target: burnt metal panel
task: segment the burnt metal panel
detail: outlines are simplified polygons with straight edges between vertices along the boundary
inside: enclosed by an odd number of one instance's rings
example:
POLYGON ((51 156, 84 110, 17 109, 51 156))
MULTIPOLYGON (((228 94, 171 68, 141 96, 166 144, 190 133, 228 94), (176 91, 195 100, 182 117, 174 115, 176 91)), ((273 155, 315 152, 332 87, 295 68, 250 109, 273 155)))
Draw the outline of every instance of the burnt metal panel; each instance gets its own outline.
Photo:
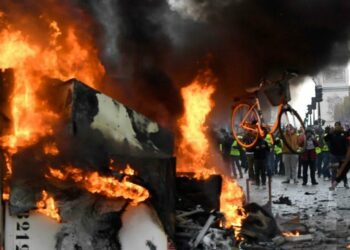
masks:
POLYGON ((111 148, 114 148, 111 153, 118 153, 138 156, 143 155, 148 157, 152 155, 155 157, 168 157, 173 155, 174 138, 171 132, 166 129, 161 127, 155 122, 142 115, 107 96, 91 88, 76 80, 69 81, 73 84, 72 109, 72 122, 73 132, 79 136, 88 136, 91 130, 98 130, 106 140, 114 144, 111 148))
POLYGON ((199 205, 206 211, 216 210, 220 210, 220 197, 221 193, 222 177, 219 175, 212 175, 208 178, 202 180, 194 179, 189 172, 188 174, 181 176, 176 177, 176 195, 177 199, 176 204, 176 209, 181 210, 190 210, 194 208, 199 205))

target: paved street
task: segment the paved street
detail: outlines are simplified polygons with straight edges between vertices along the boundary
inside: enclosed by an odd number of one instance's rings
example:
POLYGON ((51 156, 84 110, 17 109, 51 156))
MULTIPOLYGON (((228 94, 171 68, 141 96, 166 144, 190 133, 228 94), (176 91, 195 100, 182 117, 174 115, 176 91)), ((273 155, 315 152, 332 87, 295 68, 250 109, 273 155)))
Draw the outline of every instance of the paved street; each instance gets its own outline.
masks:
MULTIPOLYGON (((272 204, 272 213, 276 216, 282 218, 294 218, 298 215, 301 224, 305 224, 307 229, 305 233, 312 233, 315 240, 307 242, 295 244, 290 243, 282 245, 283 249, 325 249, 329 250, 342 249, 346 249, 346 246, 349 242, 350 238, 350 190, 343 188, 342 182, 335 191, 329 191, 330 181, 317 180, 320 184, 312 187, 310 183, 308 186, 301 186, 301 179, 298 184, 282 184, 284 177, 277 176, 272 178, 272 200, 275 201, 281 196, 288 196, 292 203, 291 207, 284 204, 272 204)), ((255 202, 261 205, 268 203, 268 188, 258 188, 254 185, 250 185, 250 202, 255 202)), ((239 179, 239 182, 246 192, 246 179, 239 179)))

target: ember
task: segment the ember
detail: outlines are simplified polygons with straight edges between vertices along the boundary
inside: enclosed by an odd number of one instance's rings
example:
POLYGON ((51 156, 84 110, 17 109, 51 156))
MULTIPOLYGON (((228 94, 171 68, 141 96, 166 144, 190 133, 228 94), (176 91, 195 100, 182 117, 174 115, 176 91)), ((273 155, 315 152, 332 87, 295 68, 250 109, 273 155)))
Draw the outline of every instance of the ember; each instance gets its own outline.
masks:
POLYGON ((286 237, 296 237, 300 236, 300 234, 297 230, 296 232, 282 232, 282 235, 286 237))
POLYGON ((48 194, 45 190, 43 191, 42 192, 42 198, 41 200, 37 202, 37 211, 49 217, 54 219, 59 222, 60 222, 61 218, 60 219, 58 208, 56 207, 54 198, 48 195, 48 194))
POLYGON ((46 155, 51 155, 55 156, 59 154, 59 149, 58 149, 56 144, 54 143, 48 143, 45 145, 44 146, 43 150, 46 155))
POLYGON ((10 155, 11 154, 4 153, 6 171, 2 181, 3 185, 3 188, 2 199, 6 201, 9 200, 9 193, 10 191, 8 183, 9 179, 12 174, 12 159, 10 155))

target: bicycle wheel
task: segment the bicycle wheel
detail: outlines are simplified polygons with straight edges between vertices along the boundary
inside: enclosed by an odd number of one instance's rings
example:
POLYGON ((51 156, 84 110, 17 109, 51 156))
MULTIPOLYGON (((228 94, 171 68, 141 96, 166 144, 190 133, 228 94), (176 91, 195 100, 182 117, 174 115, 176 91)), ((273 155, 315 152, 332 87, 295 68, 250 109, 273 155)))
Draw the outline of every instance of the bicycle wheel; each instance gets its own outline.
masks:
POLYGON ((257 124, 260 123, 260 118, 256 109, 254 108, 250 111, 251 105, 244 103, 238 103, 233 109, 231 119, 231 127, 234 138, 237 140, 238 144, 245 148, 249 148, 254 146, 258 139, 259 134, 257 124))
POLYGON ((305 128, 304 123, 297 111, 290 107, 287 108, 282 110, 278 118, 278 127, 280 136, 283 142, 290 151, 294 153, 299 154, 303 153, 305 150, 305 145, 300 145, 300 143, 305 137, 305 128), (292 141, 286 134, 286 130, 289 129, 294 129, 297 134, 297 141, 292 141))

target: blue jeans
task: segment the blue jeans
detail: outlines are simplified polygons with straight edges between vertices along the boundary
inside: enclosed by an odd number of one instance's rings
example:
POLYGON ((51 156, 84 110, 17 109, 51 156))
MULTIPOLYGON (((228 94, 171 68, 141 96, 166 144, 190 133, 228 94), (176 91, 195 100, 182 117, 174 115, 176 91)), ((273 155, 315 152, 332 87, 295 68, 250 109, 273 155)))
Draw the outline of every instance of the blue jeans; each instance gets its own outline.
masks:
POLYGON ((282 154, 275 154, 274 168, 275 174, 279 174, 284 175, 284 167, 282 159, 282 154))
POLYGON ((267 159, 266 165, 267 163, 267 174, 268 176, 272 176, 274 173, 274 152, 272 151, 267 154, 267 158, 266 161, 267 159))
POLYGON ((323 155, 323 170, 322 172, 324 177, 331 178, 331 175, 329 167, 330 161, 330 153, 328 152, 324 152, 322 153, 323 155))
POLYGON ((232 176, 232 173, 235 178, 237 177, 237 174, 236 167, 238 170, 241 178, 243 175, 241 168, 240 160, 240 156, 231 156, 231 174, 232 176))
POLYGON ((316 160, 316 166, 318 177, 321 177, 322 171, 323 173, 322 168, 323 156, 323 152, 322 152, 318 154, 317 153, 316 160))

